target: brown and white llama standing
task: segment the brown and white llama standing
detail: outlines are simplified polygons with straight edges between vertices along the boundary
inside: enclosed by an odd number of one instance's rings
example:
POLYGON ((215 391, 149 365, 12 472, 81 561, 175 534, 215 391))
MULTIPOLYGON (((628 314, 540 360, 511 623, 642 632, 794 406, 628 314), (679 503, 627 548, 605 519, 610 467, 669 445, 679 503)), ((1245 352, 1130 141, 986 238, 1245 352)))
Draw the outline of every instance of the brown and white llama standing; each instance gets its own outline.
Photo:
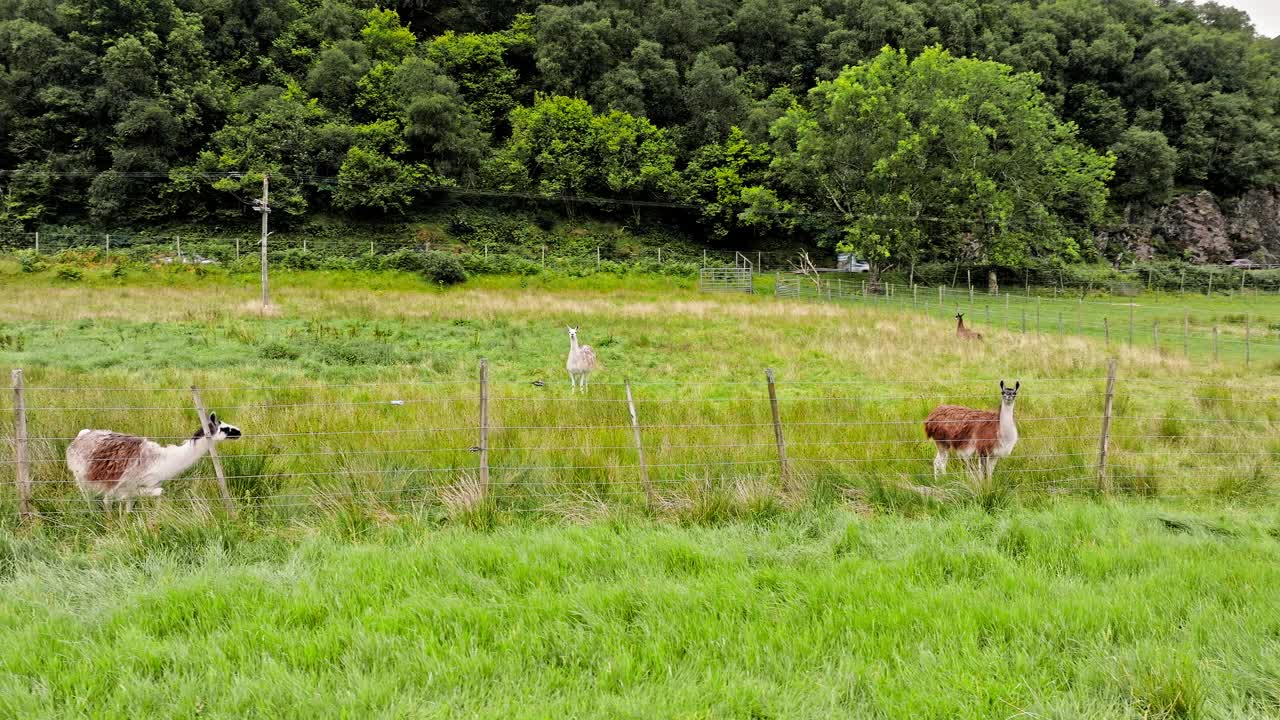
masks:
POLYGON ((1001 381, 1001 407, 995 412, 953 405, 939 405, 928 415, 924 426, 927 437, 935 443, 937 450, 933 465, 935 478, 945 471, 949 456, 958 455, 972 472, 972 460, 977 459, 980 476, 987 481, 991 479, 997 460, 1011 454, 1018 440, 1018 433, 1014 419, 1014 406, 1020 382, 1010 389, 1001 381))
POLYGON ((66 462, 82 492, 88 497, 101 497, 105 509, 110 509, 113 502, 124 501, 126 513, 131 511, 135 499, 142 497, 158 497, 162 495, 162 484, 186 471, 208 452, 211 444, 227 439, 239 439, 242 434, 239 428, 220 422, 212 412, 205 426, 197 430, 190 439, 179 445, 161 445, 147 438, 104 430, 82 429, 66 449, 66 462))
POLYGON ((577 337, 578 328, 574 327, 567 327, 570 341, 570 348, 566 364, 567 371, 570 375, 572 392, 576 393, 579 388, 585 393, 588 388, 590 374, 599 367, 595 351, 588 345, 579 345, 577 337))
POLYGON ((958 322, 956 331, 957 337, 963 340, 972 340, 983 341, 983 335, 965 326, 963 319, 963 313, 957 313, 955 316, 958 322))

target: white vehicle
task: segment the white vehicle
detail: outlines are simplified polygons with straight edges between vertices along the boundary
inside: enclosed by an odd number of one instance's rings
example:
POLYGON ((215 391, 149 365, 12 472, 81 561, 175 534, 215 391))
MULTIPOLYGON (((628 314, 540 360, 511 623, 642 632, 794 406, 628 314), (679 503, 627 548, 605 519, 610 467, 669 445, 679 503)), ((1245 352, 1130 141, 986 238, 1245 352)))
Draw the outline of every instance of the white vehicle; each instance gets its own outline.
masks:
POLYGON ((838 271, 856 273, 869 272, 870 268, 869 264, 859 259, 851 253, 839 253, 837 256, 837 267, 838 271))

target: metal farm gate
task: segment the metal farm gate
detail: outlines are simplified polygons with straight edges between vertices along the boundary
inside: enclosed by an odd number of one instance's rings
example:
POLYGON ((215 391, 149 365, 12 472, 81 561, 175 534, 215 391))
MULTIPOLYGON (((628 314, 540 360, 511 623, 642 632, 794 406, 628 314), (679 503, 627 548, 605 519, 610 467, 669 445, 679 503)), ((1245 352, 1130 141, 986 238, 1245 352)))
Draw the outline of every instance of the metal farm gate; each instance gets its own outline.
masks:
POLYGON ((707 292, 740 292, 748 294, 753 294, 753 265, 751 261, 738 251, 735 255, 735 265, 731 267, 705 267, 700 268, 699 285, 699 290, 707 292))

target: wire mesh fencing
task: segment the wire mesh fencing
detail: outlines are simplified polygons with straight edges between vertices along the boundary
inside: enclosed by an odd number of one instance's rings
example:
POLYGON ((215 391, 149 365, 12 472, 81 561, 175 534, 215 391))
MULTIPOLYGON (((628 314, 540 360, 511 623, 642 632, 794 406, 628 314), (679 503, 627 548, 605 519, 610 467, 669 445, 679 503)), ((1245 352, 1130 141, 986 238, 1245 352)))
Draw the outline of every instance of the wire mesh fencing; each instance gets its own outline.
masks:
POLYGON ((798 275, 777 276, 774 295, 781 298, 840 303, 934 315, 955 322, 961 313, 966 326, 980 332, 992 329, 1023 334, 1091 337, 1110 347, 1145 347, 1171 357, 1181 357, 1199 362, 1229 362, 1264 368, 1280 364, 1280 322, 1261 308, 1229 312, 1137 299, 1093 299, 1082 295, 1042 295, 1002 292, 990 293, 969 288, 875 283, 858 274, 831 274, 817 279, 798 275))
MULTIPOLYGON (((582 503, 658 511, 708 502, 784 501, 816 496, 936 501, 996 493, 1081 494, 1113 492, 1156 497, 1187 495, 1241 497, 1270 493, 1280 468, 1280 401, 1276 389, 1219 383, 1190 385, 1147 378, 1118 378, 1108 415, 1105 370, 1093 377, 1022 378, 1013 416, 1019 440, 987 480, 958 452, 940 474, 933 469, 936 448, 923 431, 924 418, 941 403, 995 411, 1001 399, 997 379, 799 381, 755 379, 734 383, 663 382, 593 384, 589 394, 571 394, 568 384, 503 378, 457 381, 202 387, 203 405, 245 434, 217 445, 233 509, 284 517, 354 506, 394 511, 410 506, 553 512, 582 503)), ((199 425, 190 387, 52 387, 33 384, 9 394, 0 408, 0 476, 7 475, 4 503, 47 519, 100 512, 94 498, 81 495, 64 456, 81 429, 101 429, 145 437, 162 445, 182 445, 199 425)), ((218 477, 208 461, 204 460, 165 484, 162 498, 137 504, 136 512, 159 505, 213 512, 219 508, 218 477)))

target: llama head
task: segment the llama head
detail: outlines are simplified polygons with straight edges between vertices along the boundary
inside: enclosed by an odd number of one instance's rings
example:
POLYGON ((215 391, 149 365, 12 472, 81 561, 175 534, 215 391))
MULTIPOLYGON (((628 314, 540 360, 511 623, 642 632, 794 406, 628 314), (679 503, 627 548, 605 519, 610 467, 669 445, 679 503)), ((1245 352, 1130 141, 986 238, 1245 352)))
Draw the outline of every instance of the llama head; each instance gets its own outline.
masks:
POLYGON ((569 338, 572 340, 576 340, 577 336, 578 328, 576 327, 567 327, 569 338))
POLYGON ((242 435, 241 430, 237 427, 229 424, 223 423, 217 418, 216 413, 210 413, 207 421, 206 426, 196 431, 193 436, 193 440, 199 439, 203 437, 210 437, 214 442, 218 442, 229 439, 239 439, 242 435))
POLYGON ((1012 406, 1015 401, 1017 393, 1020 387, 1020 381, 1016 381, 1014 386, 1011 388, 1007 387, 1002 379, 1000 385, 1003 405, 1008 406, 1012 406))
POLYGON ((963 317, 963 313, 956 313, 955 318, 959 321, 961 321, 963 317))

